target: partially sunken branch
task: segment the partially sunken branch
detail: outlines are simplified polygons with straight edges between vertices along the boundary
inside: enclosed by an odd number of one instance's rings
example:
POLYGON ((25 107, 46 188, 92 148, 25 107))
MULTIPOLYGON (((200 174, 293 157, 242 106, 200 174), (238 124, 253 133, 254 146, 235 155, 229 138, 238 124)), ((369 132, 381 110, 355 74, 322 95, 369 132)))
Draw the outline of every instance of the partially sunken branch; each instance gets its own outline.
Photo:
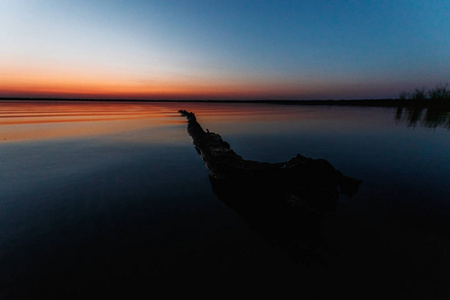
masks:
POLYGON ((181 115, 188 119, 188 132, 193 139, 194 144, 209 171, 211 182, 224 186, 228 189, 235 187, 253 189, 255 194, 259 192, 268 195, 281 196, 289 203, 297 206, 310 205, 323 209, 334 208, 337 200, 339 191, 351 196, 357 191, 361 181, 347 177, 333 167, 328 161, 321 159, 313 159, 305 157, 299 154, 295 157, 285 162, 277 163, 258 162, 244 159, 233 151, 228 143, 222 140, 221 135, 204 130, 197 121, 194 113, 180 110, 181 115))

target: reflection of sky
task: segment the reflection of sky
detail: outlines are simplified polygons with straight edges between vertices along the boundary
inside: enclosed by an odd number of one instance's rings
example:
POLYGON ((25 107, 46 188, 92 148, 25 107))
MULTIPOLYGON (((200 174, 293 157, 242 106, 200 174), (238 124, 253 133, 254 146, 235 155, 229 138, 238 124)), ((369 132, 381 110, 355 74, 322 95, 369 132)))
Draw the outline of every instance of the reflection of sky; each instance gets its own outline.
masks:
MULTIPOLYGON (((329 140, 335 137, 344 138, 348 136, 381 136, 388 132, 394 132, 400 128, 408 127, 409 123, 403 123, 396 119, 396 109, 390 108, 345 107, 259 104, 211 103, 152 103, 120 102, 62 102, 6 101, 0 103, 0 141, 5 142, 84 136, 119 135, 131 137, 133 132, 141 132, 134 139, 149 139, 157 143, 173 142, 180 137, 176 131, 166 132, 173 126, 185 126, 185 121, 179 115, 178 110, 183 109, 195 112, 198 120, 205 129, 220 133, 231 138, 250 135, 263 137, 274 135, 280 137, 294 133, 302 136, 325 135, 324 139, 329 140)), ((419 129, 425 132, 432 130, 447 133, 445 123, 437 124, 431 129, 419 129)))
POLYGON ((344 3, 335 1, 176 1, 94 1, 7 0, 0 3, 0 35, 2 42, 0 53, 0 93, 4 95, 34 95, 147 98, 238 98, 348 98, 395 97, 400 90, 447 81, 450 74, 449 3, 445 1, 365 1, 344 3))
POLYGON ((142 130, 140 135, 135 136, 136 141, 143 139, 150 140, 156 143, 172 143, 179 137, 170 130, 170 125, 185 123, 174 118, 176 110, 172 111, 168 108, 155 104, 146 104, 116 103, 108 104, 91 102, 87 103, 79 102, 46 102, 32 103, 22 102, 3 102, 0 107, 0 141, 5 142, 24 141, 85 136, 120 135, 131 139, 138 131, 142 130), (154 130, 157 126, 165 129, 154 130))

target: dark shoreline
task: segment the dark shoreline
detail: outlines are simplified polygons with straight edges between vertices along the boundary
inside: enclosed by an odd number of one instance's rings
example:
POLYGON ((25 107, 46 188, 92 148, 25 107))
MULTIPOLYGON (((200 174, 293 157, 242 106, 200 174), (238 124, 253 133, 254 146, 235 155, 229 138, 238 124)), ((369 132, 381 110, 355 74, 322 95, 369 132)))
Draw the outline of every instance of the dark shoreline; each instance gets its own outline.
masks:
POLYGON ((169 100, 165 99, 157 100, 135 99, 93 99, 71 98, 47 98, 5 97, 0 97, 0 101, 58 101, 67 102, 71 101, 88 102, 131 102, 154 103, 219 103, 228 103, 259 104, 304 105, 341 106, 358 106, 381 107, 409 107, 413 106, 424 107, 450 107, 450 101, 442 100, 432 100, 428 99, 424 100, 387 99, 366 99, 344 100, 169 100))

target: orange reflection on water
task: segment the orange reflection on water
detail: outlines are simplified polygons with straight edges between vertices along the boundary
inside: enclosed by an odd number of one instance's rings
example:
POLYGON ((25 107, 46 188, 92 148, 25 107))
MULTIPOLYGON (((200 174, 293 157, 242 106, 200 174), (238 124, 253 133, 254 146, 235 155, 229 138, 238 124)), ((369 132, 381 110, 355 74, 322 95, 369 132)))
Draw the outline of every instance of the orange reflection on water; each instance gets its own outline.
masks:
POLYGON ((171 142, 181 138, 186 138, 186 132, 182 130, 167 132, 160 130, 150 130, 155 127, 164 128, 176 124, 186 124, 186 120, 180 117, 178 110, 183 109, 195 112, 198 120, 204 127, 224 134, 233 133, 252 133, 258 131, 277 133, 300 128, 307 130, 331 131, 368 130, 386 122, 384 114, 379 115, 373 110, 352 107, 348 108, 334 107, 333 109, 326 107, 239 103, 152 102, 62 101, 0 101, 0 142, 97 135, 118 134, 144 129, 143 134, 134 137, 136 141, 171 142), (339 124, 338 130, 335 124, 339 124))
MULTIPOLYGON (((3 142, 23 140, 32 140, 67 137, 97 135, 112 134, 182 122, 182 121, 172 117, 179 115, 176 112, 154 103, 98 102, 79 102, 35 101, 1 101, 0 106, 0 140, 3 142)), ((159 138, 164 139, 163 135, 159 138)))

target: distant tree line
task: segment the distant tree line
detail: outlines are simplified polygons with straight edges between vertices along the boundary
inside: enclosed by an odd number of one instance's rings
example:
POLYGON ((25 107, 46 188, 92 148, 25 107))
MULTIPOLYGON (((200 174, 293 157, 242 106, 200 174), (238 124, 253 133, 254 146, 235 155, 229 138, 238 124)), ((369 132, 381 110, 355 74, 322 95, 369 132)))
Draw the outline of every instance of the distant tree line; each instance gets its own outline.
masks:
POLYGON ((411 92, 407 91, 402 91, 399 95, 399 99, 423 100, 428 99, 437 100, 446 99, 450 99, 450 90, 446 88, 448 87, 448 83, 446 84, 439 84, 434 87, 435 88, 428 89, 424 87, 420 88, 416 88, 415 90, 411 92))

